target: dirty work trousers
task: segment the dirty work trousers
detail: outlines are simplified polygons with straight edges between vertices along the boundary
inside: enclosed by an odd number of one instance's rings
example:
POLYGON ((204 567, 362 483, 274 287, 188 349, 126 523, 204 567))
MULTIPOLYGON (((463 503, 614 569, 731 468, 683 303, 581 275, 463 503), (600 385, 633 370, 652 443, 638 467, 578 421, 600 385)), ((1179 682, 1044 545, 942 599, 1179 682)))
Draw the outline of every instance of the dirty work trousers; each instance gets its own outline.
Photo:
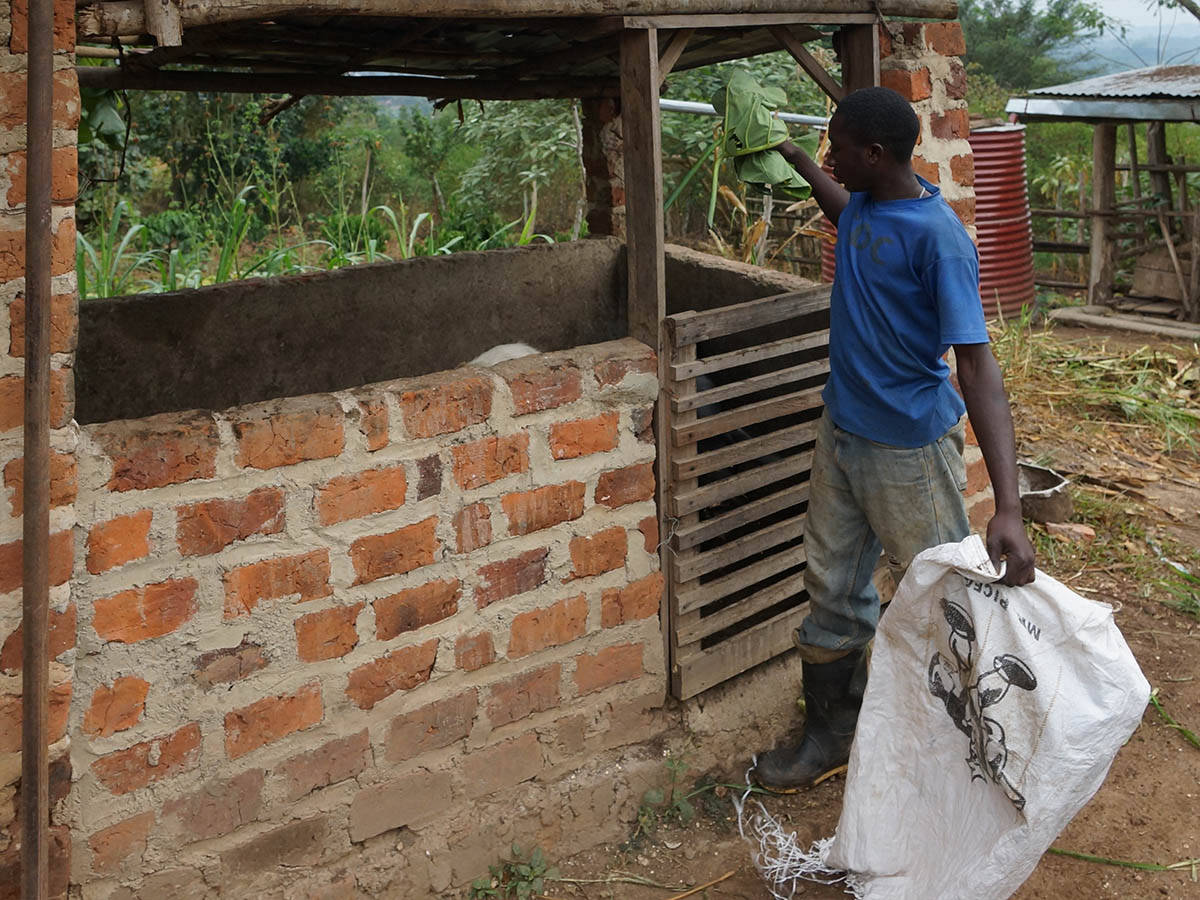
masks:
POLYGON ((915 555, 928 547, 965 538, 970 532, 962 494, 967 482, 964 461, 965 418, 937 440, 920 448, 901 448, 878 443, 836 428, 826 410, 820 421, 810 480, 810 492, 804 539, 807 564, 805 586, 811 602, 810 612, 796 633, 795 641, 805 661, 823 664, 867 644, 873 637, 879 615, 879 596, 871 580, 882 548, 897 583, 915 555))

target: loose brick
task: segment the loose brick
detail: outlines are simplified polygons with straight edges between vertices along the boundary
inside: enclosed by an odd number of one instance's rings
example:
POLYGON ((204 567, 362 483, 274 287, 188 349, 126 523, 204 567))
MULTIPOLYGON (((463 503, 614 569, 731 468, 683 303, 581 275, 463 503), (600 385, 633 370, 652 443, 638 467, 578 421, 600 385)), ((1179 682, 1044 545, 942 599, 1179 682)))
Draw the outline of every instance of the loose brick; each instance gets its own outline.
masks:
POLYGON ((224 578, 225 598, 224 619, 230 619, 249 614, 261 601, 298 595, 297 603, 329 596, 332 592, 329 583, 330 571, 329 552, 325 548, 297 555, 264 560, 238 567, 227 573, 224 578))
POLYGON ((455 663, 457 668, 469 671, 474 671, 492 663, 495 659, 495 652, 491 633, 485 631, 469 635, 460 636, 455 642, 455 663))
POLYGON ((328 525, 398 508, 404 505, 407 488, 405 469, 402 465, 334 478, 318 489, 316 497, 316 507, 321 523, 328 525))
POLYGON ((509 523, 509 533, 514 536, 527 534, 578 518, 583 514, 585 486, 582 482, 570 481, 563 484, 546 486, 529 491, 507 494, 500 500, 509 523))
MULTIPOLYGON (((23 427, 24 421, 24 394, 25 384, 23 376, 13 375, 0 377, 0 431, 8 431, 23 427)), ((68 372, 57 368, 50 372, 50 426, 56 428, 65 426, 72 417, 74 399, 74 386, 73 379, 68 372)))
POLYGON ((643 463, 603 473, 599 477, 595 494, 595 502, 610 508, 616 508, 630 503, 652 499, 655 492, 655 483, 653 463, 643 463))
POLYGON ((147 509, 136 513, 116 518, 93 526, 88 532, 86 565, 89 573, 98 574, 148 556, 150 552, 149 534, 152 520, 152 511, 147 509))
POLYGON ((371 786, 360 791, 351 802, 349 817, 349 835, 352 842, 361 842, 390 830, 420 824, 442 815, 452 802, 452 787, 448 773, 423 771, 391 783, 371 786))
POLYGON ((361 666, 350 672, 346 694, 360 709, 370 709, 381 700, 400 690, 408 690, 427 681, 430 677, 436 660, 438 641, 434 639, 418 645, 402 648, 361 666))
POLYGON ((935 185, 940 184, 940 168, 937 163, 928 161, 924 157, 917 155, 913 155, 911 159, 912 168, 915 173, 935 185))
POLYGON ((572 539, 569 546, 573 567, 572 576, 577 578, 598 575, 624 566, 627 553, 627 540, 625 527, 615 526, 590 536, 579 536, 572 539))
POLYGON ((496 727, 516 721, 538 712, 557 707, 560 701, 561 664, 555 663, 536 670, 525 672, 491 687, 487 707, 487 714, 492 726, 496 727))
MULTIPOLYGON (((53 508, 73 504, 77 495, 77 465, 74 456, 52 452, 50 458, 50 506, 53 508)), ((5 465, 3 472, 4 485, 12 491, 11 500, 11 516, 16 517, 23 515, 23 478, 24 458, 17 458, 5 465)))
POLYGON ((198 724, 191 723, 166 736, 152 739, 102 757, 93 762, 91 769, 99 782, 113 794, 122 795, 195 768, 199 761, 201 746, 201 732, 198 724))
POLYGON ((644 539, 644 548, 647 553, 652 554, 656 554, 658 550, 659 538, 659 533, 658 520, 656 515, 651 515, 639 521, 638 528, 642 534, 644 539))
POLYGON ((966 48, 962 27, 960 23, 956 21, 924 23, 924 36, 926 45, 928 49, 942 56, 961 56, 965 54, 966 48))
POLYGON ((117 594, 97 599, 94 605, 93 626, 98 636, 107 641, 134 643, 172 633, 192 618, 197 609, 196 593, 198 584, 194 577, 170 580, 124 591, 117 594))
POLYGON ((930 117, 930 130, 933 137, 945 140, 957 138, 967 138, 969 134, 969 114, 966 108, 948 110, 944 113, 933 112, 930 117))
POLYGON ((945 94, 948 99, 966 99, 968 82, 966 68, 957 60, 952 60, 950 64, 950 71, 944 83, 945 94))
MULTIPOLYGON (((11 694, 0 694, 0 754, 17 753, 22 750, 22 696, 19 692, 11 694)), ((48 742, 52 744, 64 736, 72 697, 72 682, 66 681, 50 687, 48 701, 48 742)))
POLYGON ((399 398, 405 428, 412 438, 426 438, 455 432, 486 420, 491 412, 493 390, 490 381, 476 377, 470 377, 405 392, 399 398))
POLYGON ((456 515, 453 521, 456 532, 456 548, 458 553, 467 553, 488 545, 492 539, 492 533, 489 508, 483 502, 462 508, 456 515))
POLYGON ((616 448, 618 440, 618 415, 615 411, 595 417, 567 422, 551 424, 549 442, 553 458, 558 459, 576 458, 594 453, 610 451, 616 448))
POLYGON ((548 364, 542 363, 539 368, 516 372, 505 376, 513 397, 516 415, 522 415, 558 407, 579 399, 582 394, 582 379, 580 370, 573 364, 548 364))
POLYGON ((456 579, 432 582, 374 601, 377 635, 379 640, 390 640, 399 635, 442 620, 456 613, 461 592, 460 582, 456 579))
POLYGON ((120 422, 97 426, 91 431, 106 455, 112 459, 112 475, 107 484, 108 490, 121 492, 147 489, 214 477, 219 438, 215 423, 209 418, 200 416, 186 417, 164 415, 131 422, 120 422))
POLYGON ((880 74, 880 85, 895 91, 911 102, 915 102, 929 98, 932 91, 930 73, 928 67, 922 67, 915 70, 897 69, 884 69, 880 74))
MULTIPOLYGON (((51 297, 50 347, 51 353, 68 353, 76 351, 78 337, 78 325, 77 302, 74 294, 56 294, 51 297)), ((25 301, 23 296, 17 296, 9 306, 10 324, 10 342, 9 355, 15 358, 23 358, 25 354, 25 301)))
POLYGON ((988 488, 991 484, 985 460, 981 458, 967 466, 967 483, 963 492, 965 496, 970 496, 988 488))
POLYGON ((364 436, 368 451, 373 452, 381 449, 389 444, 389 412, 386 402, 381 399, 367 399, 359 402, 360 415, 359 430, 364 436))
POLYGON ((393 763, 401 762, 431 750, 447 746, 468 736, 474 723, 478 703, 476 691, 472 689, 450 697, 441 699, 392 720, 385 743, 387 761, 393 763))
POLYGON ((585 595, 561 600, 548 607, 520 614, 513 619, 507 656, 512 660, 549 647, 564 644, 581 637, 586 631, 588 605, 585 595))
POLYGON ((236 464, 244 468, 267 469, 294 464, 304 461, 338 456, 344 448, 344 427, 342 411, 334 400, 311 403, 311 408, 259 412, 233 424, 237 445, 236 464))
POLYGON ((262 792, 266 773, 261 769, 247 770, 226 781, 206 782, 198 792, 166 801, 162 808, 162 825, 165 832, 187 842, 210 839, 228 834, 240 827, 256 820, 262 807, 262 792))
POLYGON ((954 181, 965 186, 973 185, 975 180, 974 156, 967 154, 953 156, 950 161, 950 170, 954 181))
POLYGON ((528 551, 510 559, 482 566, 477 573, 482 582, 476 590, 475 597, 479 610, 490 604, 534 589, 546 581, 546 561, 549 551, 546 547, 528 551))
POLYGON ((536 735, 531 732, 514 739, 470 754, 462 761, 463 785, 469 797, 480 797, 534 778, 541 772, 543 765, 541 748, 536 735))
POLYGON ((84 732, 93 736, 108 737, 117 732, 132 728, 142 718, 149 686, 149 682, 134 676, 116 677, 111 687, 102 684, 93 693, 90 705, 85 714, 82 727, 84 732))
MULTIPOLYGON (((77 612, 76 605, 72 601, 62 613, 51 609, 49 613, 48 636, 48 657, 53 660, 76 645, 77 612)), ((0 649, 0 672, 9 673, 19 672, 23 666, 23 625, 18 625, 8 636, 0 649)))
POLYGON ((594 654, 582 654, 576 657, 575 684, 580 695, 596 691, 620 683, 636 679, 643 673, 643 645, 631 643, 607 647, 594 654))
POLYGON ((92 870, 98 874, 104 875, 116 872, 127 859, 139 864, 145 851, 149 833, 155 822, 155 812, 148 811, 124 820, 114 825, 96 832, 88 838, 88 842, 92 855, 92 870))
POLYGON ((290 802, 300 799, 313 791, 345 780, 362 773, 371 762, 371 750, 368 730, 364 729, 350 736, 331 741, 312 751, 295 756, 282 765, 282 773, 286 779, 286 799, 290 802))
POLYGON ((529 467, 528 447, 530 438, 526 432, 502 437, 493 436, 477 441, 452 447, 454 478, 461 488, 467 490, 478 488, 509 476, 527 471, 529 467))
POLYGON ((314 865, 320 861, 328 842, 329 825, 325 816, 320 815, 304 819, 292 821, 250 839, 235 848, 221 853, 222 874, 225 879, 233 879, 263 871, 276 871, 278 866, 286 871, 314 865))
POLYGON ((284 492, 277 488, 262 488, 239 500, 216 499, 176 508, 177 522, 177 543, 180 553, 185 556, 197 556, 215 553, 235 542, 254 536, 280 533, 285 526, 284 492))
MULTIPOLYGON (((75 3, 71 0, 53 0, 53 49, 67 51, 75 50, 75 3)), ((28 16, 29 0, 11 0, 11 33, 9 47, 13 54, 28 53, 28 16)))
POLYGON ((594 368, 594 375, 599 386, 604 387, 619 384, 629 373, 648 374, 657 375, 657 359, 655 355, 649 348, 645 348, 645 354, 620 357, 614 357, 598 361, 594 368))
MULTIPOLYGON (((49 547, 49 577, 51 587, 66 583, 70 579, 74 563, 74 541, 71 531, 62 531, 51 535, 49 547)), ((0 546, 0 594, 7 593, 20 588, 23 582, 23 540, 19 540, 0 546)))
POLYGON ((311 682, 293 693, 268 697, 237 710, 227 713, 224 720, 226 752, 230 759, 235 759, 295 732, 306 729, 320 722, 323 716, 320 682, 311 682))
POLYGON ((264 654, 261 645, 243 639, 240 646, 209 651, 196 659, 193 678, 201 688, 206 690, 218 684, 230 684, 266 667, 269 661, 268 657, 264 654))
POLYGON ((622 589, 610 589, 603 592, 601 602, 601 625, 606 628, 650 617, 658 614, 664 587, 664 578, 662 572, 655 572, 650 575, 633 583, 622 589))
POLYGON ((432 563, 438 548, 436 536, 436 517, 431 517, 420 522, 386 534, 367 536, 354 541, 350 549, 350 557, 356 573, 355 584, 368 583, 389 575, 402 574, 432 563))
POLYGON ((440 494, 442 479, 442 465, 439 456, 435 454, 418 460, 417 464, 418 472, 417 501, 421 501, 440 494))
POLYGON ((360 602, 350 606, 331 608, 302 616, 294 622, 299 657, 302 661, 310 662, 343 657, 358 644, 358 634, 356 628, 357 616, 365 604, 360 602))

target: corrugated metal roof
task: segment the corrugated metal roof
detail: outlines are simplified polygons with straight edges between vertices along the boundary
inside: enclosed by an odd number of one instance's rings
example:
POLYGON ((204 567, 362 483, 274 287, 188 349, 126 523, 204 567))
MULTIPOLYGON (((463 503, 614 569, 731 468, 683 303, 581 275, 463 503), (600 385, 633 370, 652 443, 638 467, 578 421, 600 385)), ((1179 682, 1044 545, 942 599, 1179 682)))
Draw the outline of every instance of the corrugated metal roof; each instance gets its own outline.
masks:
POLYGON ((1200 98, 1200 65, 1158 66, 1095 77, 1065 84, 1030 90, 1029 94, 1043 96, 1055 96, 1144 99, 1155 98, 1200 98))

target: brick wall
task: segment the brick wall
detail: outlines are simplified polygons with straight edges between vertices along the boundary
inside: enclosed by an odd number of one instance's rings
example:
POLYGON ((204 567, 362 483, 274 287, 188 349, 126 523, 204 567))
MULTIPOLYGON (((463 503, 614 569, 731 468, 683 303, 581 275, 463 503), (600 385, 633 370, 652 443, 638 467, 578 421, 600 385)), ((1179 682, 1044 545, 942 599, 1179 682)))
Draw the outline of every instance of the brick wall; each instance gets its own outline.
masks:
MULTIPOLYGON (((0 3, 0 335, 0 458, 4 487, 0 494, 0 897, 7 898, 19 891, 19 829, 22 641, 21 620, 23 474, 23 433, 25 270, 27 3, 0 3)), ((74 3, 62 0, 55 4, 53 200, 51 442, 52 448, 50 602, 51 693, 49 703, 52 820, 54 827, 49 844, 52 893, 65 893, 70 842, 58 808, 72 782, 66 735, 69 708, 72 704, 76 613, 69 582, 73 564, 77 471, 74 452, 72 368, 78 327, 74 269, 74 203, 76 191, 76 129, 80 110, 78 90, 73 68, 74 3)))
POLYGON ((72 876, 89 897, 163 896, 172 878, 233 896, 284 883, 337 892, 339 884, 420 897, 479 874, 502 852, 522 796, 535 792, 532 829, 565 828, 571 785, 558 780, 622 745, 651 738, 666 684, 658 619, 662 580, 652 538, 655 445, 645 422, 658 391, 651 351, 626 340, 472 369, 207 413, 185 413, 86 426, 81 435, 75 575, 79 657, 70 727, 76 780, 70 799, 74 845, 72 876))

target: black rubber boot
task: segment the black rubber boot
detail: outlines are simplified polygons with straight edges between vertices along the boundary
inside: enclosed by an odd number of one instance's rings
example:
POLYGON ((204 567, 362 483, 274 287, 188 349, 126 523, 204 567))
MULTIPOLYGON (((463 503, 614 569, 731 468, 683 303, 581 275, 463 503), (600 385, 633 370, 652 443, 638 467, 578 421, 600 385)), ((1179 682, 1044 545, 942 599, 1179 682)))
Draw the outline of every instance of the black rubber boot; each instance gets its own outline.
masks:
POLYGON ((806 723, 801 741, 798 747, 779 747, 759 756, 752 776, 761 787, 777 793, 791 793, 819 782, 843 769, 847 763, 866 684, 866 650, 857 650, 840 659, 822 664, 803 662, 803 688, 806 707, 806 723))

